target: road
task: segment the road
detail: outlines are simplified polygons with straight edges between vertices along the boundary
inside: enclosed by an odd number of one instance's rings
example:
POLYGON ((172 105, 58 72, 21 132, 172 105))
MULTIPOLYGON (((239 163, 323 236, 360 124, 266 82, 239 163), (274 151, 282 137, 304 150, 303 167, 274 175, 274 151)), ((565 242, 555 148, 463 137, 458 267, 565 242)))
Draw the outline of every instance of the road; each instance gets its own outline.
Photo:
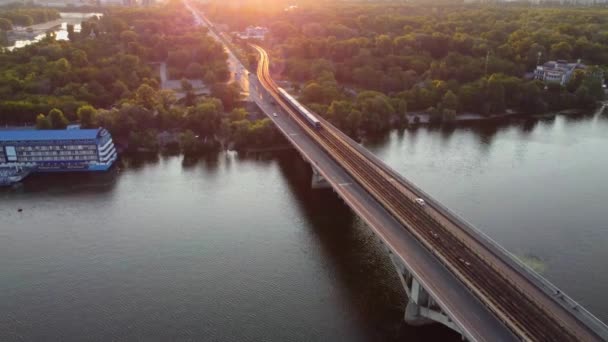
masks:
POLYGON ((208 26, 206 21, 202 17, 200 13, 194 9, 188 1, 184 1, 185 6, 192 14, 195 20, 195 24, 206 27, 209 29, 209 35, 223 46, 228 56, 228 65, 230 72, 230 78, 229 82, 236 82, 241 88, 244 99, 248 101, 253 101, 253 99, 250 95, 250 74, 238 59, 224 44, 221 38, 212 30, 208 26))

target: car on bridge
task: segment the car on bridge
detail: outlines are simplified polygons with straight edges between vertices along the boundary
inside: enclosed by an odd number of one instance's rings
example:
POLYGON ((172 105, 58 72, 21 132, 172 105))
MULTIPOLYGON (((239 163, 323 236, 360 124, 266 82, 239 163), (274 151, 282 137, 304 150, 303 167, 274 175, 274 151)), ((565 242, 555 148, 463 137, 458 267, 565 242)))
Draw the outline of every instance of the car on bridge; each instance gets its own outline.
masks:
POLYGON ((424 200, 425 199, 420 198, 416 198, 414 201, 421 206, 425 206, 426 204, 424 200))

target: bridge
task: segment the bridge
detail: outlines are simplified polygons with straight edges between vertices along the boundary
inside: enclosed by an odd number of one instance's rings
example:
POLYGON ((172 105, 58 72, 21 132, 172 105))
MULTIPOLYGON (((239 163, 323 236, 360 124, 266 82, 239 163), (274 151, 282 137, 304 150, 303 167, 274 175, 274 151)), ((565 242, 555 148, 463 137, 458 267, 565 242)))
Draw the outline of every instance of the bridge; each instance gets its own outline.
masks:
MULTIPOLYGON (((270 60, 265 50, 258 46, 253 46, 259 53, 257 72, 250 75, 250 82, 259 94, 253 98, 313 169, 313 186, 329 186, 358 215, 362 218, 384 245, 399 276, 407 296, 407 304, 404 316, 405 321, 414 325, 438 322, 458 332, 465 338, 472 341, 597 341, 608 340, 608 327, 548 281, 530 269, 498 244, 443 206, 329 123, 320 117, 321 125, 316 130, 304 119, 298 107, 280 95, 278 88, 270 75, 270 60), (417 203, 417 199, 424 199, 424 205, 417 203)), ((213 34, 214 28, 204 16, 189 7, 198 20, 208 25, 213 34)))

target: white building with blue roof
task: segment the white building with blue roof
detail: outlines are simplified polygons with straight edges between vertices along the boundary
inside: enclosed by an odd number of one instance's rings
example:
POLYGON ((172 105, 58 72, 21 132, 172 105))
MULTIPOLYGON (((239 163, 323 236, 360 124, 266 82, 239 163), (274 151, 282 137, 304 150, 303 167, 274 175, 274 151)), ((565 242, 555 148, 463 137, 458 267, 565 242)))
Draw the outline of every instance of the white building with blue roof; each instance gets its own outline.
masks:
POLYGON ((0 168, 13 168, 17 169, 26 168, 35 172, 97 171, 107 171, 117 159, 117 153, 111 135, 105 128, 93 129, 40 130, 31 129, 23 130, 0 130, 0 168))

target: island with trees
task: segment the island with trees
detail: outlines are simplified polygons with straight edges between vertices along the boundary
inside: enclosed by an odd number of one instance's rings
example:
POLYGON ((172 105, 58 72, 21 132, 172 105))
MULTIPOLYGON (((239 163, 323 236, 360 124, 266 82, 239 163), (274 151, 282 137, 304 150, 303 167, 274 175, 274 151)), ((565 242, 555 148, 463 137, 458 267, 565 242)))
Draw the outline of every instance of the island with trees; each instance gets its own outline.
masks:
POLYGON ((73 25, 68 26, 69 41, 58 41, 51 32, 42 41, 11 51, 1 51, 0 59, 0 125, 35 125, 40 129, 60 129, 72 122, 79 122, 83 128, 102 126, 110 131, 119 145, 134 151, 158 151, 160 135, 170 135, 169 145, 191 154, 218 149, 222 145, 240 149, 248 147, 264 147, 280 141, 280 136, 270 120, 252 120, 248 112, 243 109, 239 87, 228 83, 229 75, 226 53, 221 45, 208 36, 205 28, 195 25, 193 18, 180 1, 172 1, 163 5, 146 8, 110 8, 103 15, 82 22, 80 32, 75 32, 73 25), (161 88, 158 66, 161 62, 167 63, 169 74, 173 78, 201 79, 208 87, 211 94, 196 96, 184 81, 185 96, 181 98, 173 90, 161 88))
MULTIPOLYGON (((215 22, 225 26, 228 31, 240 31, 249 25, 268 25, 269 33, 261 43, 271 52, 271 68, 276 78, 290 81, 302 102, 346 132, 354 136, 384 132, 393 127, 415 122, 422 116, 430 117, 431 122, 452 122, 466 116, 490 117, 512 113, 527 115, 568 110, 588 110, 595 107, 604 97, 604 76, 608 62, 608 8, 539 7, 517 4, 475 5, 426 3, 400 4, 335 3, 309 4, 285 8, 280 5, 232 7, 218 3, 200 5, 215 22), (551 60, 581 64, 563 84, 535 79, 534 69, 551 60)), ((233 40, 238 43, 239 37, 235 34, 233 40)), ((240 41, 243 47, 249 42, 240 41)))

